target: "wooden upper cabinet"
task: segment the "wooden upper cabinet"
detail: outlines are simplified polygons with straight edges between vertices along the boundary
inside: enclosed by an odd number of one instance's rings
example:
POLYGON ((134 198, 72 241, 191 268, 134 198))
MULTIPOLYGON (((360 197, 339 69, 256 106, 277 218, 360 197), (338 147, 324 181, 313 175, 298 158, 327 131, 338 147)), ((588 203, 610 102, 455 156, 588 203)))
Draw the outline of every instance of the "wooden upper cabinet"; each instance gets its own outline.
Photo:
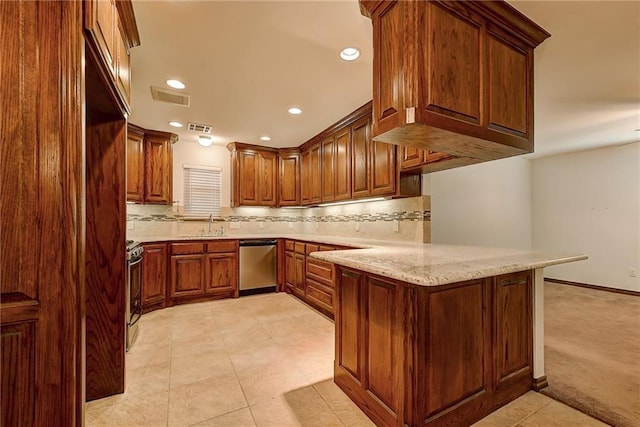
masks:
POLYGON ((232 180, 232 206, 277 206, 278 162, 277 150, 234 142, 226 146, 231 152, 232 180))
POLYGON ((89 36, 89 51, 96 56, 99 64, 113 87, 113 91, 125 112, 130 113, 130 97, 131 87, 129 50, 133 47, 140 45, 140 40, 132 4, 130 0, 90 0, 83 3, 85 7, 85 27, 89 36))
POLYGON ((334 172, 335 188, 334 201, 351 199, 351 133, 350 126, 336 132, 334 146, 334 172))
POLYGON ((369 197, 370 154, 371 138, 371 120, 370 116, 366 116, 356 121, 351 127, 352 143, 352 198, 369 197))
POLYGON ((277 152, 264 152, 259 153, 259 160, 258 179, 260 192, 259 197, 259 202, 261 206, 276 206, 277 202, 277 177, 278 163, 277 152))
POLYGON ((127 201, 144 202, 144 135, 143 131, 129 124, 127 136, 127 151, 126 155, 127 161, 127 201))
MULTIPOLYGON (((395 144, 413 146, 450 157, 470 158, 484 161, 533 152, 533 50, 550 34, 503 1, 450 2, 409 0, 405 1, 378 1, 360 0, 361 11, 373 20, 374 71, 373 110, 373 140, 395 144)), ((472 162, 450 161, 451 167, 472 162)))
POLYGON ((396 189, 396 145, 380 142, 372 141, 371 146, 370 159, 370 195, 375 196, 389 195, 395 193, 396 189))
POLYGON ((334 136, 332 135, 321 142, 321 159, 322 171, 321 176, 322 180, 321 189, 321 198, 322 202, 331 202, 335 200, 335 143, 334 136))
POLYGON ((173 145, 177 140, 177 135, 173 133, 147 130, 129 123, 127 130, 127 200, 144 203, 163 204, 171 204, 173 189, 173 145))
POLYGON ((316 204, 322 202, 322 168, 321 145, 320 143, 315 143, 302 151, 302 170, 301 174, 302 178, 301 182, 302 188, 302 204, 316 204))
POLYGON ((144 138, 144 145, 145 169, 144 167, 145 183, 144 200, 147 203, 160 204, 172 204, 173 180, 173 145, 177 139, 176 135, 171 133, 154 131, 146 131, 144 138))
POLYGON ((301 155, 297 149, 289 151, 285 150, 281 150, 279 154, 279 161, 278 200, 279 206, 293 206, 300 205, 301 201, 300 186, 301 179, 300 174, 301 155))

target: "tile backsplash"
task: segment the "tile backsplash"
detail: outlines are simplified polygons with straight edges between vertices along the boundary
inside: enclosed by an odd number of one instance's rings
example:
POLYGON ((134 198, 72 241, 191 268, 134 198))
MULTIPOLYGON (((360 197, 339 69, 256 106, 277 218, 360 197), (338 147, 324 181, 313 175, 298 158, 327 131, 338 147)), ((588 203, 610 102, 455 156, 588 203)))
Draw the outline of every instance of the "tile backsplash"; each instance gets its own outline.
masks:
MULTIPOLYGON (((211 225, 214 231, 224 226, 225 235, 283 233, 329 235, 387 240, 399 240, 415 242, 430 242, 430 200, 429 195, 411 198, 387 200, 310 208, 268 208, 258 207, 222 208, 221 217, 211 225)), ((127 234, 131 237, 147 237, 156 235, 163 238, 198 234, 209 229, 208 221, 186 220, 170 206, 127 204, 127 234)))

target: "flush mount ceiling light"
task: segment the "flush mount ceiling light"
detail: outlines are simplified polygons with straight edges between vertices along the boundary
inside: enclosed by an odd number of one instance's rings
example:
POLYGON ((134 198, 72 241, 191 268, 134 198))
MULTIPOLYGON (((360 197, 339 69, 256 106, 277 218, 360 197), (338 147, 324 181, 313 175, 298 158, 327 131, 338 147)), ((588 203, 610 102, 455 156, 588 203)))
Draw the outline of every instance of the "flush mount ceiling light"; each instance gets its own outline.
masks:
POLYGON ((175 89, 183 89, 186 87, 184 83, 178 80, 174 79, 170 79, 166 81, 166 83, 167 85, 175 89))
POLYGON ((179 128, 183 127, 183 124, 181 122, 175 121, 169 121, 169 125, 173 127, 179 128))
POLYGON ((293 115, 299 115, 303 112, 302 111, 300 108, 296 107, 292 107, 288 109, 288 112, 293 115))
POLYGON ((213 142, 213 139, 209 136, 204 135, 200 135, 198 138, 198 142, 201 146, 206 147, 211 146, 213 142))
POLYGON ((270 137, 265 135, 266 136, 262 136, 261 135, 260 140, 265 141, 270 141, 271 139, 270 137))
POLYGON ((343 60, 348 61, 353 61, 357 59, 360 55, 360 52, 358 48, 352 47, 348 47, 344 49, 340 52, 340 56, 343 60))

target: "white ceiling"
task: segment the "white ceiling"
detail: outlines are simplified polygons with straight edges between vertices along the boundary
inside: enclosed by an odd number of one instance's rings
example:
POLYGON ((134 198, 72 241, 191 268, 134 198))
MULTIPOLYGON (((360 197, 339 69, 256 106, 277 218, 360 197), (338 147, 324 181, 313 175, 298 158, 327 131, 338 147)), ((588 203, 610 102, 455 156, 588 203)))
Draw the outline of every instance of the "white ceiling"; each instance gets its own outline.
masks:
MULTIPOLYGON (((132 113, 130 121, 146 128, 177 132, 181 142, 196 142, 198 133, 171 128, 167 122, 174 120, 212 125, 215 143, 222 144, 234 141, 278 147, 297 146, 372 98, 372 72, 371 21, 360 14, 357 1, 145 1, 133 1, 142 45, 132 50, 132 113), (167 78, 178 78, 187 84, 185 92, 191 95, 191 107, 183 107, 155 101, 151 97, 150 85, 164 87, 167 78), (358 46, 363 53, 357 61, 348 63, 338 58, 339 51, 346 46, 358 46), (293 105, 303 109, 303 115, 293 117, 286 112, 293 105), (258 138, 266 134, 273 139, 265 144, 258 138)), ((535 74, 535 157, 576 150, 629 143, 640 140, 640 83, 640 1, 509 1, 518 9, 552 34, 536 51, 535 74)))

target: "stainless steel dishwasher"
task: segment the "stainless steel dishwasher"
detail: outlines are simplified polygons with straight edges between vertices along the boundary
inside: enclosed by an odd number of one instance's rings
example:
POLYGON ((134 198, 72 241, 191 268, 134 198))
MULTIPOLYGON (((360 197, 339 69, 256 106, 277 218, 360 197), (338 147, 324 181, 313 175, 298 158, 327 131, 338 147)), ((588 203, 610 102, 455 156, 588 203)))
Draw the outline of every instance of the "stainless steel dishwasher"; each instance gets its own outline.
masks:
POLYGON ((242 296, 276 291, 276 239, 244 239, 239 241, 239 295, 242 296))

